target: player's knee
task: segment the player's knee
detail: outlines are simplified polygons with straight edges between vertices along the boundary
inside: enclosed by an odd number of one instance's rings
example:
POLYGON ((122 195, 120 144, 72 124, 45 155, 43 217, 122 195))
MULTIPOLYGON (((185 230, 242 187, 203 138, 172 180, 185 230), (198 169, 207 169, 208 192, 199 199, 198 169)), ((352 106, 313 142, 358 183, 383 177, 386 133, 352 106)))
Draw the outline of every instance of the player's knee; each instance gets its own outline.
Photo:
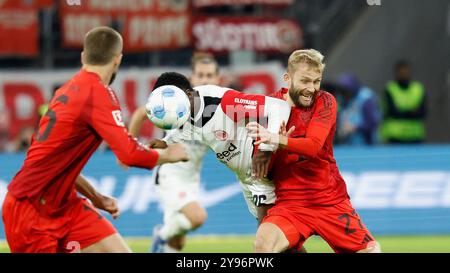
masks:
POLYGON ((254 245, 254 252, 257 253, 269 253, 273 252, 273 244, 270 243, 267 239, 262 236, 258 236, 255 238, 254 245))
POLYGON ((204 210, 198 210, 195 214, 191 215, 191 216, 189 219, 192 225, 192 229, 196 229, 202 226, 205 222, 207 218, 207 212, 204 210))
POLYGON ((358 251, 358 253, 382 253, 380 244, 376 241, 373 241, 368 243, 365 249, 358 251))

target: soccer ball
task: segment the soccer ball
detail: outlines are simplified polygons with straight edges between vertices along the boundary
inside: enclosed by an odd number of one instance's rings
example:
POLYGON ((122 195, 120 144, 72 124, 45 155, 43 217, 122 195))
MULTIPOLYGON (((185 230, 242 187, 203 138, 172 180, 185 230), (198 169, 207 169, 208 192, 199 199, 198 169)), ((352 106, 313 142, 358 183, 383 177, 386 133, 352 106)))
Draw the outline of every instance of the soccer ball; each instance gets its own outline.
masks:
POLYGON ((179 128, 187 121, 190 116, 190 104, 189 99, 185 93, 178 87, 171 85, 167 85, 159 87, 153 91, 151 93, 145 106, 147 116, 154 125, 162 129, 167 130, 179 128))

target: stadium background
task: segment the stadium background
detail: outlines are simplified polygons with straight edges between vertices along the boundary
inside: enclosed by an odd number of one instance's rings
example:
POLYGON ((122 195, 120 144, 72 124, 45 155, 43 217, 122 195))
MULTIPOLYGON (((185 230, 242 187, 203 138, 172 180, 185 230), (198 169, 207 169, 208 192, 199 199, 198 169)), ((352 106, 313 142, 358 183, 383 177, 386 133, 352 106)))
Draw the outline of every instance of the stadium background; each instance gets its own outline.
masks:
MULTIPOLYGON (((250 92, 269 93, 284 85, 281 80, 287 57, 293 48, 315 48, 325 53, 327 66, 324 81, 333 82, 343 73, 352 72, 366 85, 380 94, 386 82, 392 78, 392 67, 397 59, 405 58, 413 63, 414 78, 424 83, 427 94, 426 144, 413 146, 394 146, 380 145, 373 147, 337 146, 335 156, 347 182, 352 201, 365 223, 388 252, 450 252, 450 97, 450 3, 445 0, 422 1, 418 0, 265 0, 125 1, 66 1, 36 0, 21 1, 3 0, 0 4, 0 202, 4 197, 8 183, 21 166, 26 153, 19 143, 37 123, 39 106, 50 100, 53 90, 68 79, 79 67, 80 41, 87 30, 101 24, 112 25, 125 36, 125 53, 121 69, 113 86, 117 92, 123 108, 125 119, 145 100, 155 78, 164 71, 175 70, 190 75, 189 63, 192 53, 199 50, 214 53, 221 66, 222 84, 250 92)), ((202 174, 203 190, 201 199, 210 214, 206 224, 194 233, 195 237, 189 240, 186 252, 234 252, 251 251, 251 239, 257 225, 248 212, 234 175, 210 153, 204 163, 202 174)), ((89 162, 83 172, 100 191, 117 197, 123 213, 114 223, 136 251, 146 251, 153 226, 161 221, 162 215, 150 180, 151 172, 134 169, 125 172, 116 165, 114 155, 104 146, 89 162)), ((307 246, 310 251, 331 251, 320 239, 312 238, 307 246)), ((161 132, 148 126, 144 132, 146 139, 160 136, 161 132)), ((0 251, 8 251, 3 241, 0 245, 0 251)), ((5 237, 0 226, 0 241, 5 237)))

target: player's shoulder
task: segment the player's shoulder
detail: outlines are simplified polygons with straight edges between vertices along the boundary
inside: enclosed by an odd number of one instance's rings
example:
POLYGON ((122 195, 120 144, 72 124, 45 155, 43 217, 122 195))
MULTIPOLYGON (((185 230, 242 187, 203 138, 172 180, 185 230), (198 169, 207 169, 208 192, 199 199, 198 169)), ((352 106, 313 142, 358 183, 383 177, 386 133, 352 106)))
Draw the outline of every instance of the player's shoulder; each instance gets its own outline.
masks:
POLYGON ((109 104, 109 101, 113 106, 118 107, 120 107, 120 103, 116 94, 112 87, 108 85, 106 85, 98 78, 97 80, 94 76, 93 78, 89 79, 89 83, 86 87, 88 90, 88 92, 92 92, 90 95, 95 98, 94 99, 94 103, 101 103, 101 102, 109 104))
POLYGON ((207 96, 208 97, 222 97, 224 93, 230 90, 230 88, 223 87, 215 85, 200 85, 202 86, 197 86, 193 88, 200 93, 203 97, 207 96))
POLYGON ((325 107, 336 106, 337 102, 336 103, 336 99, 332 93, 331 95, 331 93, 321 89, 320 91, 319 89, 317 96, 316 95, 316 100, 325 106, 325 107))
POLYGON ((269 94, 268 96, 271 97, 284 100, 285 99, 284 96, 288 93, 288 89, 286 88, 282 88, 279 90, 269 94))

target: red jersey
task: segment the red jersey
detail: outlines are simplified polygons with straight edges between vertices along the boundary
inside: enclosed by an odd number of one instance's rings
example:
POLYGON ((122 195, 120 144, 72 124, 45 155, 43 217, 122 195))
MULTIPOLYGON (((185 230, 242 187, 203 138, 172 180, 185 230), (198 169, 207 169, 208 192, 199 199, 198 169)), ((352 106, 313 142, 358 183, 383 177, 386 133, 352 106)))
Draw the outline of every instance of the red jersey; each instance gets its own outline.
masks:
POLYGON ((76 198, 75 180, 88 160, 104 139, 107 142, 120 161, 127 165, 150 169, 155 166, 158 158, 157 152, 153 150, 148 150, 129 135, 122 120, 119 102, 113 90, 105 86, 98 75, 82 69, 75 76, 59 89, 56 92, 49 106, 48 112, 41 118, 38 131, 32 138, 32 142, 21 170, 17 173, 8 187, 9 192, 17 199, 29 198, 38 211, 45 215, 55 215, 61 213, 76 198))
MULTIPOLYGON (((334 97, 330 93, 320 90, 316 95, 313 105, 308 108, 292 107, 290 117, 287 124, 288 129, 295 125, 295 130, 288 139, 288 145, 283 149, 279 149, 275 155, 271 174, 276 187, 276 203, 294 200, 296 205, 304 206, 321 205, 331 205, 339 203, 348 197, 346 186, 336 164, 333 154, 333 140, 336 129, 337 103, 334 97)), ((274 94, 274 97, 283 99, 288 90, 284 88, 274 94)))

